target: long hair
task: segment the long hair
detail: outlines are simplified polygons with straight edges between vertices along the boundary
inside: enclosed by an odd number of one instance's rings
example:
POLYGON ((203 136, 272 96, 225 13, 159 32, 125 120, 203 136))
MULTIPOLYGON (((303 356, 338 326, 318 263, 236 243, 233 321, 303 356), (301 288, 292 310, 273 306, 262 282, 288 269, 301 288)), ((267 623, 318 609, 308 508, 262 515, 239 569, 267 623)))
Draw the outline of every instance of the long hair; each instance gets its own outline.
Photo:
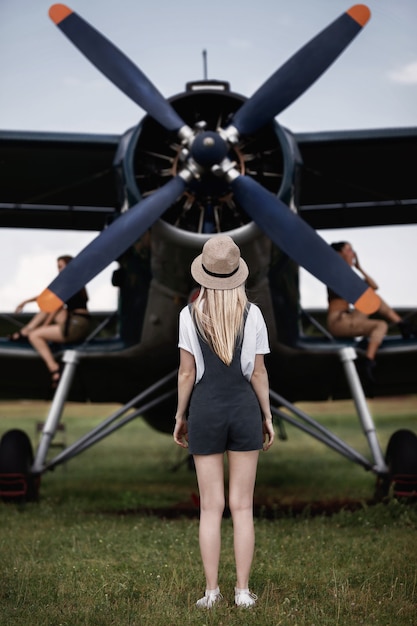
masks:
MULTIPOLYGON (((67 266, 72 259, 73 261, 73 256, 69 255, 60 255, 57 259, 57 261, 63 261, 67 266)), ((88 296, 87 291, 85 287, 82 287, 79 292, 83 296, 87 302, 88 300, 88 296)))
POLYGON ((340 252, 344 247, 347 243, 346 241, 341 241, 339 242, 335 242, 330 244, 333 249, 337 252, 340 252))
POLYGON ((192 316, 200 335, 210 346, 215 353, 227 366, 232 362, 237 338, 242 336, 244 323, 244 312, 248 301, 244 284, 236 288, 221 290, 200 287, 200 292, 192 307, 192 316))

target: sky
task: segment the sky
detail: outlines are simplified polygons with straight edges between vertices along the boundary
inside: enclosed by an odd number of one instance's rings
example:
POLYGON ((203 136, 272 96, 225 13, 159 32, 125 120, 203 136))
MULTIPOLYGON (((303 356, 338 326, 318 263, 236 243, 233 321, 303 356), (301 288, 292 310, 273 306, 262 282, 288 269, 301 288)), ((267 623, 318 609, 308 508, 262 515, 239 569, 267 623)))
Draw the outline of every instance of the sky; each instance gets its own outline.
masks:
MULTIPOLYGON (((114 43, 151 79, 164 96, 170 97, 184 90, 187 81, 203 79, 203 50, 207 51, 208 78, 229 81, 233 91, 248 97, 279 67, 300 48, 353 4, 339 0, 259 0, 252 2, 189 0, 119 0, 113 3, 96 0, 72 0, 69 6, 114 43)), ((95 69, 66 38, 48 17, 49 2, 42 0, 0 0, 0 130, 120 134, 140 121, 145 113, 95 69)), ((417 0, 368 0, 372 17, 362 32, 323 76, 306 92, 277 117, 277 121, 295 132, 382 128, 417 127, 417 40, 415 36, 417 17, 417 0)), ((76 255, 98 233, 0 229, 0 312, 12 311, 19 302, 41 292, 56 275, 56 257, 62 254, 76 255)), ((417 306, 417 293, 410 288, 410 267, 416 267, 417 226, 391 226, 319 232, 326 241, 351 240, 365 270, 380 284, 380 295, 394 307, 417 306)), ((113 263, 88 285, 91 310, 108 310, 116 307, 116 290, 111 285, 111 273, 118 265, 113 263)), ((302 305, 306 307, 326 307, 326 288, 304 270, 300 272, 302 305)))

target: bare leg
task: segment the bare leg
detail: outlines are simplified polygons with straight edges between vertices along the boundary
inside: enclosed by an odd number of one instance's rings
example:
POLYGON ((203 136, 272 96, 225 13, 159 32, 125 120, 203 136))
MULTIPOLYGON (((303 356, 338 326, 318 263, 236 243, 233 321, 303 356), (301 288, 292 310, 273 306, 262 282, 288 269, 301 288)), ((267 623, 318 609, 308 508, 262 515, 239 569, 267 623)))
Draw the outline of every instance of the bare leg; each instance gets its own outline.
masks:
POLYGON ((389 321, 394 323, 398 323, 402 321, 402 319, 386 302, 381 299, 381 304, 379 310, 378 308, 378 313, 382 316, 389 321))
POLYGON ((194 455, 194 459, 200 495, 200 519, 199 532, 200 548, 206 580, 206 589, 213 590, 218 587, 218 575, 221 541, 221 522, 225 505, 224 488, 224 479, 223 454, 214 454, 210 455, 194 455))
POLYGON ((259 451, 238 452, 228 451, 229 467, 229 504, 233 520, 234 534, 234 544, 237 580, 236 587, 240 589, 247 589, 249 584, 249 578, 253 557, 255 540, 253 518, 253 499, 259 451))
POLYGON ((57 371, 59 368, 59 364, 55 359, 47 342, 63 342, 64 338, 61 329, 58 324, 53 324, 48 326, 42 326, 30 332, 28 336, 29 341, 44 361, 48 369, 51 373, 57 371))
POLYGON ((22 326, 20 330, 12 334, 12 339, 17 340, 20 335, 27 338, 30 332, 39 327, 44 323, 49 314, 44 312, 39 312, 34 315, 31 319, 26 325, 22 326))
POLYGON ((381 342, 377 343, 373 342, 369 342, 366 351, 366 356, 368 359, 373 361, 375 359, 376 353, 381 342))
MULTIPOLYGON (((378 349, 388 331, 388 326, 387 322, 381 319, 370 319, 365 315, 355 310, 349 313, 342 313, 331 318, 328 318, 328 327, 330 331, 334 336, 349 337, 358 337, 363 335, 368 338, 368 344, 366 352, 366 357, 372 361, 374 360, 378 349)), ((382 303, 381 309, 378 311, 382 314, 396 316, 395 312, 390 309, 385 303, 382 303)))

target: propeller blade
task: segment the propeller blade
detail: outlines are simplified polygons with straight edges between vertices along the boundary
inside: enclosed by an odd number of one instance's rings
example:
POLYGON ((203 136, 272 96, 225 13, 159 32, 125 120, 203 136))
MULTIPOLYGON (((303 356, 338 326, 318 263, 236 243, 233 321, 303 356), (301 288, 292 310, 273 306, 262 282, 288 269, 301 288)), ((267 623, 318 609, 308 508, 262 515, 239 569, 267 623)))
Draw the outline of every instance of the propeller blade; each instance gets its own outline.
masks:
POLYGON ((108 265, 117 258, 131 245, 141 237, 144 233, 184 191, 185 182, 181 176, 177 176, 164 186, 117 218, 107 229, 103 231, 70 262, 41 294, 37 300, 40 309, 47 312, 52 312, 61 307, 66 300, 79 290, 108 265))
POLYGON ((308 271, 363 313, 371 314, 379 309, 380 299, 375 293, 323 239, 301 218, 279 199, 251 178, 241 175, 231 182, 235 198, 260 228, 283 251, 298 264, 302 266, 308 271))
POLYGON ((364 5, 356 5, 343 14, 303 47, 282 66, 257 90, 253 96, 244 103, 234 116, 232 124, 240 134, 252 133, 266 124, 293 102, 315 82, 337 58, 350 43, 370 18, 370 10, 364 5))
POLYGON ((63 4, 55 4, 50 7, 49 12, 51 19, 70 40, 102 73, 122 91, 156 120, 165 128, 170 131, 177 131, 186 124, 141 70, 136 66, 116 47, 75 12, 63 4))

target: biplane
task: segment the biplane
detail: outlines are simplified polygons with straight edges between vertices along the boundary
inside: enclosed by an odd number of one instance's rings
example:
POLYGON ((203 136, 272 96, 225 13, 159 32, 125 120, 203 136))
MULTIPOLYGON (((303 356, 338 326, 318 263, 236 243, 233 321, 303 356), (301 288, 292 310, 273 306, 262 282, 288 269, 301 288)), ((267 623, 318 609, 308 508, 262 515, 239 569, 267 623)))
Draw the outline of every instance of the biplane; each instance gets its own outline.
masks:
MULTIPOLYGON (((366 392, 354 363, 361 349, 357 341, 335 339, 326 333, 310 335, 303 330, 297 271, 302 266, 363 312, 374 314, 380 299, 317 234, 316 229, 393 224, 417 223, 414 165, 417 155, 417 128, 294 134, 274 119, 318 79, 361 31, 371 14, 365 5, 356 5, 335 20, 279 68, 249 99, 232 91, 228 82, 208 80, 187 83, 185 91, 166 100, 141 70, 99 32, 66 5, 52 5, 49 15, 58 28, 111 82, 147 112, 143 120, 120 136, 1 132, 0 155, 3 183, 0 209, 0 227, 96 230, 99 234, 38 297, 41 310, 53 311, 115 259, 119 265, 112 282, 119 291, 116 330, 111 336, 100 336, 106 319, 82 345, 53 346, 65 366, 35 455, 27 435, 17 428, 4 434, 0 444, 0 495, 5 498, 37 498, 40 475, 87 449, 139 415, 160 432, 171 433, 176 397, 178 312, 189 302, 195 289, 188 268, 207 238, 226 231, 238 244, 249 267, 248 296, 261 307, 268 327, 271 349, 267 362, 271 385, 271 404, 283 437, 283 422, 289 422, 377 476, 379 493, 386 493, 392 483, 399 493, 415 494, 417 478, 417 437, 412 431, 395 432, 384 455, 366 401, 366 392), (295 402, 345 398, 352 397, 373 458, 368 459, 296 407, 295 402), (116 402, 123 406, 93 430, 49 461, 47 455, 66 401, 116 402)), ((30 346, 0 340, 0 399, 49 398, 49 379, 40 358, 30 346)), ((388 336, 378 356, 378 380, 372 390, 373 397, 413 393, 417 390, 417 340, 388 336)), ((309 316, 316 330, 325 330, 309 316)))

